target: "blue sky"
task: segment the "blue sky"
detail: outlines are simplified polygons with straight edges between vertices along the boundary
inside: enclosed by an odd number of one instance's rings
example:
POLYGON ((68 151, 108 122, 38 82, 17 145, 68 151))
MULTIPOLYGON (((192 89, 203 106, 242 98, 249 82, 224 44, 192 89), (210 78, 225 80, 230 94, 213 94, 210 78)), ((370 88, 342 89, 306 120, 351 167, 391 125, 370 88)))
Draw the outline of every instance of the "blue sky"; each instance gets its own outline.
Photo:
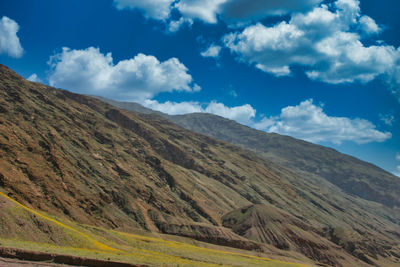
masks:
POLYGON ((268 0, 86 0, 53 1, 3 0, 0 4, 0 62, 27 78, 80 93, 101 95, 119 100, 140 102, 148 107, 172 114, 195 112, 211 112, 268 132, 277 132, 328 146, 376 164, 390 172, 400 174, 400 38, 399 34, 400 20, 397 13, 400 4, 394 0, 339 0, 333 1, 307 0, 303 1, 287 0, 276 1, 268 0))

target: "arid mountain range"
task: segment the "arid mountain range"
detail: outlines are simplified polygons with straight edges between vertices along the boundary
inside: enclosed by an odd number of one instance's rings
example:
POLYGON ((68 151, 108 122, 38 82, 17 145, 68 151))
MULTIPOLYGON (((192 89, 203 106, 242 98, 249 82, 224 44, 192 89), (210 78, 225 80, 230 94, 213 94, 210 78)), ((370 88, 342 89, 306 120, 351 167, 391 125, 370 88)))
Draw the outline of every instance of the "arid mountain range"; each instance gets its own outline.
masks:
POLYGON ((378 202, 390 207, 400 207, 400 179, 376 166, 326 147, 321 146, 287 136, 260 131, 216 115, 204 113, 196 113, 172 116, 146 108, 137 103, 115 101, 103 98, 98 98, 119 108, 149 114, 158 114, 189 130, 249 149, 270 160, 294 171, 304 173, 310 176, 318 176, 331 182, 346 192, 368 200, 378 202))
MULTIPOLYGON (((86 224, 128 232, 138 229, 183 236, 215 244, 288 256, 298 260, 311 260, 316 264, 332 266, 397 266, 400 261, 400 179, 377 167, 331 149, 283 136, 261 132, 211 114, 192 114, 180 116, 169 116, 148 110, 135 103, 109 102, 27 81, 5 66, 0 67, 0 190, 29 207, 82 224, 86 224)), ((11 217, 1 222, 0 237, 17 237, 18 232, 9 231, 16 222, 11 217)))

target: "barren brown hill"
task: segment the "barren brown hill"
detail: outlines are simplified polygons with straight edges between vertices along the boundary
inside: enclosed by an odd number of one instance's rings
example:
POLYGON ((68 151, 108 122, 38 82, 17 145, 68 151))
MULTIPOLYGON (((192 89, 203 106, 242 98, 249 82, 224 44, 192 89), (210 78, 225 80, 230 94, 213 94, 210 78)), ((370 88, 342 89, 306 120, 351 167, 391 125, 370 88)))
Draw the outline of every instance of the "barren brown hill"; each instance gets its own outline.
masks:
POLYGON ((121 102, 100 98, 104 101, 120 108, 147 114, 159 114, 187 129, 252 150, 258 154, 280 165, 295 171, 325 179, 336 185, 346 192, 359 197, 384 204, 390 207, 400 207, 400 179, 392 174, 374 165, 329 148, 287 136, 260 131, 216 115, 203 113, 196 113, 172 116, 148 109, 136 103, 121 102))
MULTIPOLYGON (((316 262, 336 266, 376 265, 387 266, 398 264, 400 259, 400 215, 398 210, 348 194, 331 182, 303 172, 296 172, 264 158, 251 151, 199 134, 188 131, 157 115, 133 113, 121 110, 96 99, 26 81, 8 68, 0 66, 0 189, 27 206, 77 222, 128 231, 138 228, 189 237, 208 242, 253 250, 274 251, 267 245, 274 245, 283 249, 281 253, 302 253, 316 262), (268 207, 248 213, 250 218, 261 212, 264 219, 255 221, 262 224, 258 229, 264 229, 268 222, 265 218, 290 214, 289 223, 295 225, 300 223, 294 234, 304 233, 303 239, 310 241, 310 250, 305 251, 291 245, 283 247, 267 238, 248 236, 246 232, 236 231, 236 224, 222 224, 225 213, 253 205, 257 207, 268 207)), ((283 239, 287 237, 285 222, 275 222, 271 234, 283 239)), ((2 226, 0 235, 7 235, 2 226)))
POLYGON ((269 159, 295 171, 305 172, 309 175, 315 175, 327 180, 336 185, 346 192, 368 200, 375 201, 386 205, 390 207, 400 207, 400 179, 392 174, 374 165, 344 154, 332 149, 290 137, 277 134, 266 133, 211 114, 198 114, 200 113, 171 117, 174 122, 190 130, 200 133, 254 150, 259 154, 269 159))

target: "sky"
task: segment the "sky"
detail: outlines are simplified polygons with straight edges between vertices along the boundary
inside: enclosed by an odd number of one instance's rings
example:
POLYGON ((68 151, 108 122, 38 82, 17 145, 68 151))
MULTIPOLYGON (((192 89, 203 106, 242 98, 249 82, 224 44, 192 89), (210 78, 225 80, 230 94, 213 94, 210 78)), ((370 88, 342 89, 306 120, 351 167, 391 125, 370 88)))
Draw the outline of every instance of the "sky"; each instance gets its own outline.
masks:
POLYGON ((400 177, 400 47, 400 19, 397 13, 400 6, 397 0, 303 0, 87 0, 83 1, 73 0, 1 0, 0 5, 0 62, 28 79, 83 94, 98 95, 117 100, 138 102, 147 107, 170 114, 182 114, 194 112, 207 112, 222 116, 263 131, 280 133, 327 146, 375 164, 400 177))

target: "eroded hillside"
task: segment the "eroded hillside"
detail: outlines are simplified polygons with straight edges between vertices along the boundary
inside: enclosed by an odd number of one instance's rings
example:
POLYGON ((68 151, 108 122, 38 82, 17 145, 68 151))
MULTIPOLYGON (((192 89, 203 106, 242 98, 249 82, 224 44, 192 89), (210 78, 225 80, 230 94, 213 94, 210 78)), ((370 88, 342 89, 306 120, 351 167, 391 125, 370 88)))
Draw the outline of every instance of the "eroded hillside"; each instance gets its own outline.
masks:
MULTIPOLYGON (((2 65, 0 71, 0 187, 11 197, 33 208, 77 222, 126 231, 139 228, 151 231, 179 235, 217 244, 273 253, 300 253, 317 262, 331 265, 366 264, 394 264, 399 261, 400 215, 397 210, 347 194, 334 184, 281 166, 250 151, 218 140, 188 131, 157 115, 136 114, 118 109, 95 99, 27 81, 2 65), (237 231, 234 224, 223 224, 223 216, 229 212, 249 206, 259 204, 275 207, 263 210, 266 219, 276 213, 275 208, 290 214, 294 222, 301 221, 303 226, 299 229, 312 236, 311 253, 289 246, 282 246, 270 240, 248 235, 246 231, 237 231), (268 245, 274 245, 283 250, 278 250, 268 245)), ((286 236, 285 229, 280 221, 270 232, 279 238, 286 236)), ((260 220, 256 223, 265 223, 269 220, 260 220)))

